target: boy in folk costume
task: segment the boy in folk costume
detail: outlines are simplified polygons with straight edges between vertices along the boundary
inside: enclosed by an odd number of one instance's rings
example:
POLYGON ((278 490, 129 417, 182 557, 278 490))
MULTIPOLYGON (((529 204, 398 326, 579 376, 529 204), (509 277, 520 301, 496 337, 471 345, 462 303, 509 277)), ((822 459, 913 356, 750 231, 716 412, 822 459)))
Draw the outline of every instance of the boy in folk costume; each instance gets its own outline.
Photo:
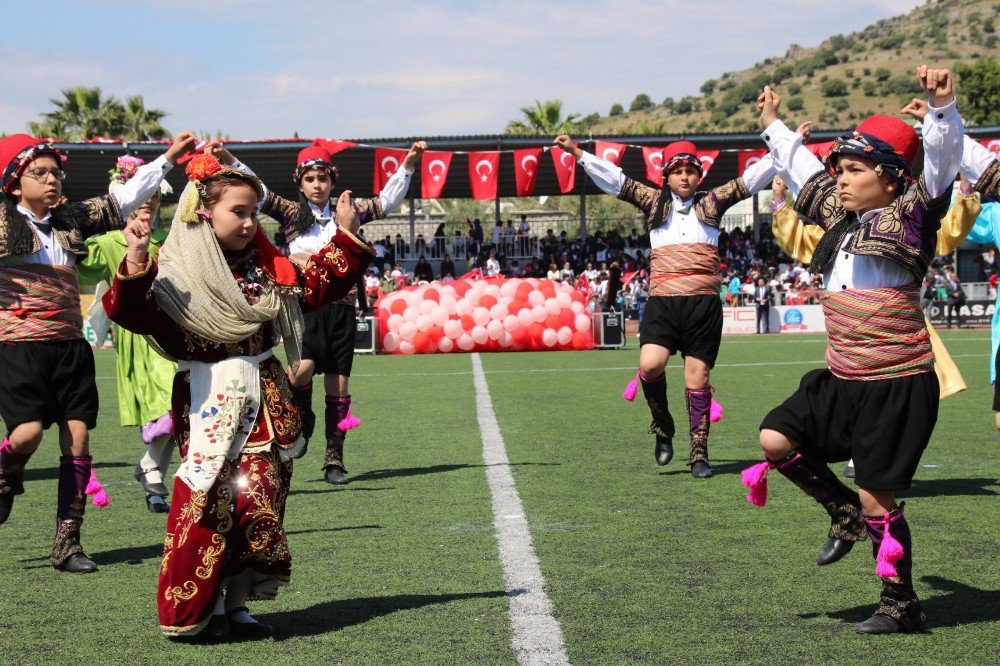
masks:
POLYGON ((153 194, 177 158, 196 144, 192 133, 183 133, 161 158, 139 169, 133 179, 117 192, 76 203, 60 204, 64 157, 47 142, 20 133, 0 140, 0 167, 3 171, 0 198, 0 410, 8 431, 0 446, 0 525, 8 519, 15 496, 23 493, 23 469, 40 444, 44 430, 57 423, 61 448, 56 533, 50 563, 59 570, 82 573, 94 571, 97 565, 85 555, 79 538, 92 466, 88 432, 96 426, 98 402, 93 353, 83 336, 76 263, 86 256, 85 237, 124 227, 130 214, 153 194))
POLYGON ((190 181, 182 193, 170 232, 156 262, 150 259, 148 230, 126 231, 128 249, 104 303, 108 316, 120 325, 152 340, 165 355, 180 361, 172 392, 173 434, 185 459, 176 473, 157 595, 161 631, 168 636, 201 640, 270 636, 273 630, 250 616, 245 604, 248 597, 271 599, 290 578, 291 556, 282 524, 293 459, 304 451, 301 421, 284 370, 271 351, 280 334, 292 369, 301 361, 302 308, 315 309, 343 297, 375 256, 373 249, 354 234, 360 228, 347 191, 341 196, 336 209, 339 223, 327 244, 299 267, 280 255, 257 222, 258 205, 265 193, 258 179, 244 172, 221 166, 213 154, 195 156, 186 169, 190 181))
MULTIPOLYGON (((147 508, 153 513, 166 513, 170 509, 165 500, 169 492, 164 482, 175 445, 171 434, 170 395, 177 364, 158 354, 143 337, 118 327, 115 335, 116 369, 120 425, 137 427, 147 451, 136 466, 135 476, 145 491, 147 508)), ((88 253, 77 265, 80 284, 112 283, 119 266, 126 255, 127 243, 122 230, 87 238, 86 245, 88 253)), ((156 225, 162 196, 173 192, 165 179, 153 196, 130 215, 129 220, 138 220, 151 227, 149 254, 154 260, 168 233, 156 225)), ((122 189, 144 163, 141 158, 127 155, 119 158, 110 175, 109 191, 113 194, 122 189)), ((99 299, 91 311, 104 310, 99 299)))
POLYGON ((660 191, 625 176, 620 168, 575 146, 568 135, 557 136, 554 143, 573 155, 600 189, 638 207, 644 215, 652 246, 650 292, 640 329, 640 356, 638 376, 626 390, 625 399, 634 399, 636 380, 641 386, 653 418, 649 433, 655 435, 654 457, 659 465, 667 465, 673 454, 674 422, 667 404, 665 369, 671 355, 678 352, 684 356, 685 394, 690 427, 690 452, 688 464, 694 477, 705 478, 712 476, 708 455, 708 438, 713 399, 709 373, 717 358, 722 332, 718 243, 720 221, 727 209, 768 185, 775 174, 769 157, 748 168, 743 176, 707 192, 695 192, 704 171, 693 144, 684 140, 668 145, 663 154, 663 186, 660 191))
MULTIPOLYGON (((316 419, 312 406, 313 374, 324 374, 326 451, 323 466, 326 482, 333 484, 347 484, 344 445, 347 431, 360 425, 360 420, 352 414, 349 380, 353 365, 357 300, 366 298, 360 280, 343 298, 306 314, 302 361, 297 369, 289 373, 295 399, 303 420, 303 434, 307 441, 312 437, 316 419)), ((339 173, 329 152, 320 145, 314 145, 300 151, 293 177, 300 191, 299 201, 293 202, 267 190, 260 211, 279 221, 285 234, 293 260, 297 261, 320 251, 333 235, 336 227, 331 221, 331 194, 339 173)), ((413 144, 399 169, 393 174, 377 197, 355 201, 354 205, 361 224, 383 218, 398 209, 406 195, 416 162, 427 147, 425 141, 413 144)), ((222 160, 233 160, 234 167, 246 170, 245 166, 237 163, 227 151, 221 151, 222 160)))
POLYGON ((940 391, 929 334, 919 302, 920 283, 934 254, 940 220, 948 209, 952 183, 961 160, 963 128, 955 106, 950 73, 921 66, 917 71, 918 80, 931 97, 931 110, 923 124, 924 163, 922 177, 911 187, 911 163, 919 147, 915 131, 901 119, 873 115, 851 135, 837 139, 827 160, 837 179, 802 144, 802 136, 788 129, 778 118, 779 96, 766 87, 759 103, 766 142, 780 174, 796 196, 795 208, 825 231, 813 253, 810 271, 823 273, 826 290, 822 302, 828 332, 827 369, 808 372, 793 395, 764 418, 759 439, 767 461, 744 471, 743 481, 751 490, 747 500, 762 507, 766 501, 766 473, 774 468, 819 502, 830 515, 832 526, 818 559, 819 565, 833 563, 848 553, 856 542, 871 537, 883 588, 876 614, 856 627, 861 634, 922 631, 925 619, 912 584, 912 542, 902 504, 896 505, 895 492, 908 488, 936 421, 940 391), (854 458, 859 493, 848 489, 825 464, 854 458))

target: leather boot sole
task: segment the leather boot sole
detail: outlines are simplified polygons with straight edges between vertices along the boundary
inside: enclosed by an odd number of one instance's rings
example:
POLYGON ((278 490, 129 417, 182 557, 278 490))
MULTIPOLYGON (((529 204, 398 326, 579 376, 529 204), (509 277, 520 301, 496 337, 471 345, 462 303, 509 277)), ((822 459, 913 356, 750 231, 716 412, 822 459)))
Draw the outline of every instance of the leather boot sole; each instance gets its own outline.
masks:
POLYGON ((710 466, 706 463, 702 461, 697 461, 691 465, 691 472, 693 477, 698 478, 709 478, 713 476, 710 466))
POLYGON ((654 450, 654 454, 656 462, 659 466, 664 466, 669 463, 672 458, 674 453, 672 443, 670 439, 657 436, 654 450))
POLYGON ((55 567, 56 569, 70 573, 90 573, 98 570, 98 566, 83 553, 74 553, 60 565, 55 567))
POLYGON ((831 564, 839 560, 849 553, 853 548, 855 542, 832 537, 823 545, 817 559, 817 564, 821 566, 831 564))
POLYGON ((348 480, 344 471, 336 467, 330 467, 325 472, 324 478, 327 483, 335 485, 342 485, 347 484, 348 480))
POLYGON ((924 626, 910 627, 886 615, 876 614, 858 625, 855 629, 857 633, 866 634, 916 633, 924 631, 924 626))

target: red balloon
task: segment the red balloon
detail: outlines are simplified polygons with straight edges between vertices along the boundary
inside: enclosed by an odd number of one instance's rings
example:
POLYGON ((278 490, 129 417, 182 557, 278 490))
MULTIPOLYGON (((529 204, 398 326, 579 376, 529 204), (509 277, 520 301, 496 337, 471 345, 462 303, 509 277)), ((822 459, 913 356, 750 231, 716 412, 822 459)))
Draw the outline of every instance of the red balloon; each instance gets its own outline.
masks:
POLYGON ((397 314, 402 315, 406 308, 407 307, 406 300, 401 297, 393 302, 389 309, 391 314, 397 314))
POLYGON ((577 331, 573 335, 571 343, 572 348, 576 350, 583 350, 593 348, 593 342, 592 337, 582 332, 577 331))
POLYGON ((414 335, 412 343, 418 353, 427 353, 428 349, 427 348, 429 341, 428 333, 419 332, 414 335))
POLYGON ((471 315, 463 315, 459 318, 462 324, 463 331, 470 332, 475 325, 475 323, 471 315))
POLYGON ((515 299, 522 301, 527 301, 529 295, 533 290, 532 286, 528 283, 523 283, 519 285, 515 293, 515 299))
POLYGON ((509 306, 508 310, 510 314, 516 314, 527 305, 525 301, 518 299, 514 299, 509 306))
POLYGON ((495 297, 488 294, 485 294, 480 297, 479 302, 479 307, 483 307, 487 309, 491 308, 498 303, 495 297))
POLYGON ((571 293, 571 297, 574 301, 586 304, 586 299, 583 293, 575 290, 571 293))
POLYGON ((427 333, 429 340, 435 345, 444 337, 444 333, 442 327, 437 326, 433 326, 427 333))
POLYGON ((457 295, 460 300, 471 287, 471 283, 467 280, 456 280, 449 283, 450 286, 455 290, 457 295))
POLYGON ((549 315, 544 322, 545 328, 553 329, 554 330, 558 330, 562 324, 560 316, 556 315, 549 315))
POLYGON ((424 290, 423 295, 424 300, 428 300, 436 302, 439 302, 440 298, 439 292, 433 288, 428 288, 424 290))
POLYGON ((566 326, 572 329, 575 327, 575 313, 569 308, 563 308, 559 314, 560 326, 566 326))
POLYGON ((538 323, 532 323, 528 329, 529 335, 532 341, 540 341, 545 327, 538 323))
POLYGON ((555 288, 552 282, 548 280, 544 280, 539 285, 539 290, 545 295, 547 299, 555 297, 555 288))
POLYGON ((513 340, 516 344, 520 344, 524 345, 528 343, 530 339, 530 334, 527 328, 523 327, 518 327, 512 332, 512 336, 513 340))

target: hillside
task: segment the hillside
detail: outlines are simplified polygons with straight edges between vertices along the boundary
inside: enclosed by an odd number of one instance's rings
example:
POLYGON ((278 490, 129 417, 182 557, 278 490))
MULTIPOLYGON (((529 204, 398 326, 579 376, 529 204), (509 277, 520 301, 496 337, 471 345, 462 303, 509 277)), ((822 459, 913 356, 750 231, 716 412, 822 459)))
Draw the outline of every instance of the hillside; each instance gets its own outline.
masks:
MULTIPOLYGON (((732 132, 758 131, 757 114, 753 103, 764 84, 773 84, 783 94, 785 114, 794 120, 812 119, 825 128, 847 128, 868 115, 879 112, 894 113, 919 90, 911 73, 923 61, 953 68, 958 63, 971 63, 983 55, 996 57, 1000 52, 1000 3, 996 0, 932 0, 905 15, 886 19, 850 35, 836 35, 810 49, 793 44, 782 57, 769 58, 742 72, 728 72, 701 85, 701 96, 663 99, 667 91, 645 91, 652 99, 647 108, 609 116, 587 117, 587 130, 597 134, 732 132)), ((642 95, 630 106, 644 107, 642 95)))

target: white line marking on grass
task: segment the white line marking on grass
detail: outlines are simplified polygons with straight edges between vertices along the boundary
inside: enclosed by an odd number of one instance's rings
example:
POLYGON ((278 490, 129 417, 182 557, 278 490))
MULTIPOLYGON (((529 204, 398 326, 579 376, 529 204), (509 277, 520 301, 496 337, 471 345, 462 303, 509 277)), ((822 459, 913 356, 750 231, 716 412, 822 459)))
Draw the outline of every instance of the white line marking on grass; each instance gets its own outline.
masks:
POLYGON ((561 630, 553 615, 551 602, 545 591, 545 583, 533 545, 526 517, 511 472, 505 445, 493 408, 479 353, 473 353, 471 357, 473 379, 476 393, 477 414, 483 445, 483 455, 488 483, 491 493, 494 525, 509 604, 509 613, 512 631, 511 645, 519 664, 526 665, 543 664, 569 664, 561 630))

